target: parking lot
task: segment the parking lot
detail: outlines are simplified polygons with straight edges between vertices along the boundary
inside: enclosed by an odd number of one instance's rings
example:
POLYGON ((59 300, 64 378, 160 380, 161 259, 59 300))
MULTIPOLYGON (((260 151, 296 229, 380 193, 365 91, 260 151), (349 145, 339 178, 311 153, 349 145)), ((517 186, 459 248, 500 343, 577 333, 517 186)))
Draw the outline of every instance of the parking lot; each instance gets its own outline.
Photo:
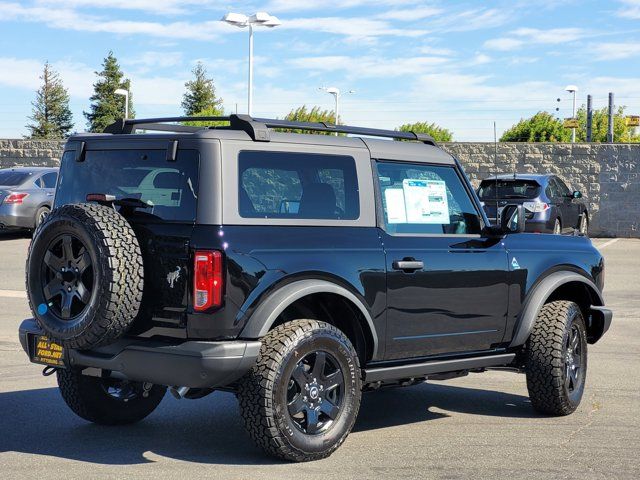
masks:
POLYGON ((345 443, 330 459, 304 464, 290 464, 273 461, 256 448, 243 430, 234 396, 219 391, 201 400, 176 400, 168 395, 155 413, 138 425, 114 428, 91 425, 74 416, 64 404, 56 388, 55 377, 42 377, 41 368, 29 363, 17 340, 17 326, 29 313, 24 286, 24 267, 29 239, 21 235, 0 233, 0 470, 3 478, 52 478, 71 477, 104 478, 271 478, 508 478, 636 478, 640 477, 640 298, 638 291, 640 268, 640 239, 595 239, 606 259, 606 299, 614 314, 613 326, 603 340, 589 350, 589 371, 585 394, 579 410, 569 417, 550 418, 537 415, 529 405, 524 376, 498 371, 447 381, 365 394, 356 427, 345 443))

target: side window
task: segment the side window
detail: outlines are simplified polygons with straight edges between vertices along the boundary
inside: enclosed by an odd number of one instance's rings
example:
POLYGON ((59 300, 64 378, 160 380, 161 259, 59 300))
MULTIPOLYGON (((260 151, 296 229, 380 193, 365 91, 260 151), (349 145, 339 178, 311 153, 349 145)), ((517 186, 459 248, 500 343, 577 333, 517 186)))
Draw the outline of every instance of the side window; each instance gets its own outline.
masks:
POLYGON ((554 200, 556 200, 560 199, 562 195, 558 184, 554 176, 549 181, 549 185, 547 189, 547 193, 550 198, 554 200))
POLYGON ((46 174, 42 176, 40 180, 41 182, 41 186, 44 188, 52 189, 56 187, 57 175, 55 172, 51 172, 46 174))
POLYGON ((385 222, 385 229, 390 233, 431 234, 479 234, 481 230, 480 216, 461 180, 453 167, 381 162, 377 165, 385 222))
POLYGON ((359 199, 357 179, 354 158, 347 156, 281 152, 260 152, 244 151, 239 153, 239 180, 238 195, 239 213, 241 217, 248 218, 334 219, 357 219, 359 215, 359 199))
POLYGON ((558 178, 555 179, 557 183, 559 188, 559 192, 562 196, 566 197, 571 195, 571 191, 562 179, 558 178))

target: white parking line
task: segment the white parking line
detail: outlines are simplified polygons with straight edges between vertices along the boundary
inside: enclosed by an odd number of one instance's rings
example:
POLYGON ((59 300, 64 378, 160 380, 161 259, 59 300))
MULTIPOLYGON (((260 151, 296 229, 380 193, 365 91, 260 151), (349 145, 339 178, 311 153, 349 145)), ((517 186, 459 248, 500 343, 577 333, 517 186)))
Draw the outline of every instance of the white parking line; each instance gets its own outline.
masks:
POLYGON ((596 245, 596 246, 598 249, 602 249, 612 244, 616 243, 619 239, 620 238, 614 238, 614 239, 607 241, 604 243, 600 245, 596 245))
POLYGON ((27 295, 25 291, 9 290, 0 290, 0 297, 11 298, 27 298, 27 295))

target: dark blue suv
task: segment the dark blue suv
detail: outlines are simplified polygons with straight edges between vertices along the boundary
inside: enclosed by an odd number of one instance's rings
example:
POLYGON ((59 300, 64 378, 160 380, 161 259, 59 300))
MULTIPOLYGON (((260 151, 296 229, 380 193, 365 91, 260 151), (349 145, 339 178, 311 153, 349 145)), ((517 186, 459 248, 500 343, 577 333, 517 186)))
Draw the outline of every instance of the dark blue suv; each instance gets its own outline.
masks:
POLYGON ((577 230, 584 235, 588 235, 589 217, 587 207, 582 198, 581 192, 569 189, 564 181, 556 175, 548 174, 506 174, 487 178, 482 181, 478 190, 478 194, 487 215, 492 223, 499 223, 501 212, 506 204, 523 204, 525 211, 527 232, 560 234, 565 233, 572 233, 577 230))

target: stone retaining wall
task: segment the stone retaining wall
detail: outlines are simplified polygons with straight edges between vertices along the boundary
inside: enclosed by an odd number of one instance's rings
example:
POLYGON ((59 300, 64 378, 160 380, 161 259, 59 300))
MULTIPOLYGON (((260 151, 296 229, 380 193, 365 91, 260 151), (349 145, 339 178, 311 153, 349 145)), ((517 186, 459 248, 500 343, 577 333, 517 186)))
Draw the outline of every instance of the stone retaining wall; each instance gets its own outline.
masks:
MULTIPOLYGON (((525 172, 530 173, 554 173, 560 175, 570 187, 581 191, 589 204, 592 235, 640 238, 640 144, 578 144, 498 143, 497 147, 492 143, 444 143, 441 147, 457 157, 476 186, 481 178, 497 173, 525 172)), ((58 165, 62 150, 63 142, 20 139, 0 140, 0 168, 15 166, 53 166, 58 165)))

